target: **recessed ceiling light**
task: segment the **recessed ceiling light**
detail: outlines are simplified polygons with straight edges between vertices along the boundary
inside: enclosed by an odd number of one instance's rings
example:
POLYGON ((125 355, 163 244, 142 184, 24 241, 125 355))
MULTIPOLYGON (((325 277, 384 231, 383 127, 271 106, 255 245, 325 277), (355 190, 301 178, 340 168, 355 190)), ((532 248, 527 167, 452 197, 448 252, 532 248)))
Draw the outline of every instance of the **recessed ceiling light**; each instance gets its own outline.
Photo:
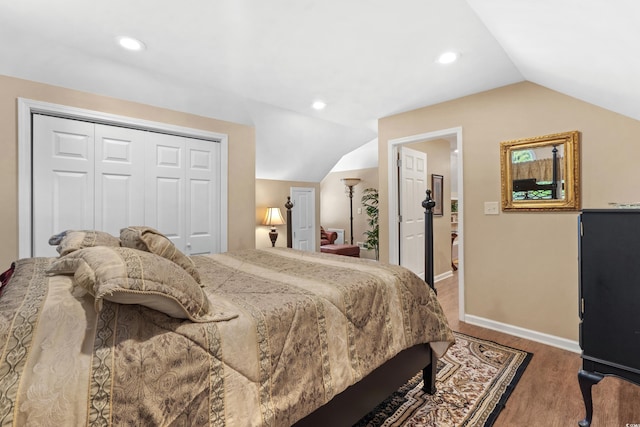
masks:
POLYGON ((128 37, 119 37, 118 40, 119 45, 125 49, 133 51, 140 51, 145 49, 145 46, 143 42, 134 38, 128 37))
POLYGON ((326 107, 326 103, 324 101, 318 100, 314 102, 313 101, 312 108, 313 108, 317 110, 321 110, 325 108, 326 107))
POLYGON ((459 55, 458 53, 451 51, 442 53, 438 58, 437 61, 438 62, 442 64, 448 64, 454 62, 458 59, 459 55))

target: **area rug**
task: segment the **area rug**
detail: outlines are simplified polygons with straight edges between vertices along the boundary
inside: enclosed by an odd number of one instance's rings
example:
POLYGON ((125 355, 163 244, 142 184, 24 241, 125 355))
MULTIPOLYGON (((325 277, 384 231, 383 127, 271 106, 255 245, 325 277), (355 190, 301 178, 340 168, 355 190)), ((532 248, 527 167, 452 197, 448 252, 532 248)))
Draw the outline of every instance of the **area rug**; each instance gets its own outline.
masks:
POLYGON ((433 427, 492 426, 533 355, 527 352, 455 332, 456 342, 439 361, 436 382, 437 391, 433 396, 422 391, 422 372, 417 373, 414 377, 355 425, 359 427, 433 427))

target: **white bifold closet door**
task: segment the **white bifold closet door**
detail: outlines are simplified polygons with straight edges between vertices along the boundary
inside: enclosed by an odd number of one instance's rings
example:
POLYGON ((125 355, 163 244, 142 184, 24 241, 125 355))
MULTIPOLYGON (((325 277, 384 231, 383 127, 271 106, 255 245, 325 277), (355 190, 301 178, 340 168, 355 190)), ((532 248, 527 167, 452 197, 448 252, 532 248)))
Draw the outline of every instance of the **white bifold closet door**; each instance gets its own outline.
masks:
POLYGON ((50 236, 66 229, 93 229, 105 231, 117 236, 121 228, 131 225, 147 225, 157 229, 172 239, 178 248, 188 254, 220 252, 220 243, 214 239, 219 222, 220 185, 217 170, 220 160, 220 143, 121 127, 41 115, 33 115, 33 256, 56 256, 55 248, 47 244, 50 236))
POLYGON ((215 225, 220 221, 217 206, 219 198, 219 177, 215 172, 215 167, 219 164, 220 158, 219 144, 208 141, 163 134, 150 134, 147 146, 145 204, 145 224, 160 230, 188 254, 216 253, 220 251, 213 232, 215 225))
POLYGON ((94 229, 105 231, 117 236, 124 224, 132 225, 144 224, 144 209, 145 181, 143 164, 145 156, 145 139, 147 132, 133 129, 95 124, 95 166, 94 229))

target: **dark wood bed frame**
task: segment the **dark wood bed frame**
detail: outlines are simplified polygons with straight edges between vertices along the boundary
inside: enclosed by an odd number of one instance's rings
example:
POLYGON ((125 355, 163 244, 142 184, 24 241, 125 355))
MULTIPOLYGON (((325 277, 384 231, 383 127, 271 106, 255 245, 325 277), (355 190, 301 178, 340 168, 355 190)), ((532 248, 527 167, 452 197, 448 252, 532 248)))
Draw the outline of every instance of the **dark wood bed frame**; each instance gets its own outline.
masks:
MULTIPOLYGON (((405 383, 422 369, 424 383, 423 390, 427 393, 432 394, 436 392, 435 382, 437 369, 437 358, 428 344, 420 344, 404 350, 358 382, 337 395, 329 402, 295 424, 296 427, 352 426, 405 383)), ((421 203, 425 211, 425 282, 435 291, 433 263, 433 209, 435 202, 431 197, 431 191, 427 189, 425 200, 421 203)), ((293 204, 288 196, 285 204, 287 220, 287 247, 292 248, 292 224, 291 220, 293 204)))

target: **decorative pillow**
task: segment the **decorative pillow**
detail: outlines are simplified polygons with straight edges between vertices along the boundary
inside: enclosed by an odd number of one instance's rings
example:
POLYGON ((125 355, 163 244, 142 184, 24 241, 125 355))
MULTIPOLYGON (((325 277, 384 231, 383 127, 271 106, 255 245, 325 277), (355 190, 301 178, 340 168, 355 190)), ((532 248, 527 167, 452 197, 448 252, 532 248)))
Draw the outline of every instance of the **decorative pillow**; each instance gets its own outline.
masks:
POLYGON ((74 274, 75 284, 85 289, 95 297, 95 307, 97 311, 102 310, 102 299, 122 304, 140 304, 164 313, 172 317, 183 319, 187 318, 195 322, 204 322, 216 320, 209 315, 209 301, 204 291, 186 271, 171 261, 151 253, 129 248, 120 248, 99 246, 81 249, 54 261, 48 270, 48 274, 74 274))
POLYGON ((137 249, 153 253, 159 255, 172 261, 179 265, 183 268, 195 279, 197 283, 201 283, 200 275, 193 261, 187 256, 177 249, 171 240, 158 231, 150 227, 142 226, 133 226, 121 229, 120 234, 121 246, 137 249))
POLYGON ((57 245, 56 249, 60 256, 64 256, 74 251, 88 247, 101 246, 119 247, 121 243, 119 239, 106 232, 94 230, 67 230, 51 237, 48 242, 51 245, 57 245))

